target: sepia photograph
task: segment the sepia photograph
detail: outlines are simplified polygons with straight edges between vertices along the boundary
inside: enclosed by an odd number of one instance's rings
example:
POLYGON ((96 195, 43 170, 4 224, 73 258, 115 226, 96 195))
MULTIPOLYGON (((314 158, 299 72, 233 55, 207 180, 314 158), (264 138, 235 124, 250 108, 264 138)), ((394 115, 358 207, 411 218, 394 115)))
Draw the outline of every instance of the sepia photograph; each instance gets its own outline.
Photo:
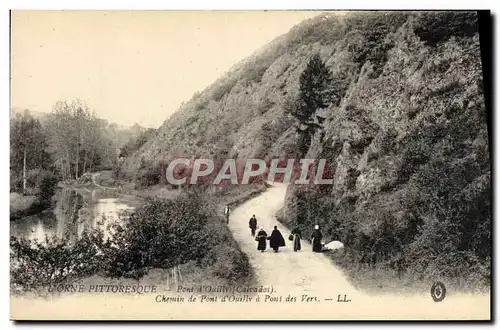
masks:
POLYGON ((404 320, 491 321, 492 213, 491 70, 491 12, 438 10, 430 11, 252 10, 10 10, 10 320, 143 320, 174 321, 197 320, 393 321, 404 320))

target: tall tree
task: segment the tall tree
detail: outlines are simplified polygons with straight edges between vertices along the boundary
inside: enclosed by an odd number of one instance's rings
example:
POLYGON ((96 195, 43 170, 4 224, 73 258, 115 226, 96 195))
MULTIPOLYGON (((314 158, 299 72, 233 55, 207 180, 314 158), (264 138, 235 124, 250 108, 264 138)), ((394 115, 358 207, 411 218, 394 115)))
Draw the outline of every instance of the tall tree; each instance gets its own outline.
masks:
POLYGON ((290 113, 297 119, 297 130, 299 134, 299 150, 303 156, 307 151, 310 145, 313 136, 317 129, 321 127, 324 119, 316 111, 326 108, 338 97, 335 92, 333 84, 333 79, 331 71, 326 66, 319 54, 314 54, 309 61, 300 78, 299 96, 295 105, 289 109, 290 113))
POLYGON ((22 172, 23 182, 23 194, 26 194, 27 184, 27 173, 28 169, 41 168, 47 167, 50 162, 47 154, 45 150, 47 146, 45 136, 39 120, 34 118, 30 115, 27 109, 23 115, 18 114, 11 120, 10 139, 11 170, 18 175, 22 172))
POLYGON ((78 179, 86 170, 92 170, 93 166, 100 164, 106 153, 105 148, 113 148, 112 143, 107 143, 107 138, 103 133, 104 127, 107 123, 99 119, 90 110, 86 103, 79 100, 75 100, 70 103, 63 101, 58 102, 54 105, 53 112, 47 122, 48 139, 50 150, 64 179, 68 179, 73 178, 78 179))

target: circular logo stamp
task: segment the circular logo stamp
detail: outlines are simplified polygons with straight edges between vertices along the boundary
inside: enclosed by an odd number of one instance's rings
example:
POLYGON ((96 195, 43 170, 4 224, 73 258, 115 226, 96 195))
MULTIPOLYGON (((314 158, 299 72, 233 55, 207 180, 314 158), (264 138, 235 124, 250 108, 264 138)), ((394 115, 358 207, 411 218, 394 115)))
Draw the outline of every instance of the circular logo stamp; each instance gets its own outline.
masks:
POLYGON ((436 302, 440 302, 445 298, 446 294, 446 289, 445 285, 441 282, 439 281, 435 281, 431 288, 431 295, 432 299, 436 302))

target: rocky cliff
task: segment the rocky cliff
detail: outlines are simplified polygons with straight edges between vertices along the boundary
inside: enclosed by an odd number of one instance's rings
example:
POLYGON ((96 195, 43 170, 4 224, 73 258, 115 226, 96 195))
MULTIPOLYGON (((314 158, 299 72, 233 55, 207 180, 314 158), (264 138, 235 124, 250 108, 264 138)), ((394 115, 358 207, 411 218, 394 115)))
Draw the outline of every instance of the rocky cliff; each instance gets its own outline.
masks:
POLYGON ((297 144, 293 127, 294 119, 286 110, 297 100, 300 76, 312 55, 318 53, 332 72, 336 91, 342 98, 323 111, 326 118, 321 129, 317 131, 307 155, 308 158, 326 158, 335 183, 330 186, 292 187, 287 194, 286 206, 282 213, 283 221, 302 228, 306 233, 316 222, 322 226, 327 239, 339 239, 345 243, 350 257, 360 263, 381 264, 397 269, 452 277, 463 275, 464 271, 477 274, 481 282, 489 279, 490 235, 490 166, 477 17, 476 12, 378 12, 349 14, 344 16, 322 15, 301 24, 240 64, 179 109, 137 153, 125 161, 124 170, 133 173, 143 160, 156 162, 174 155, 216 157, 280 156, 294 154, 297 144))

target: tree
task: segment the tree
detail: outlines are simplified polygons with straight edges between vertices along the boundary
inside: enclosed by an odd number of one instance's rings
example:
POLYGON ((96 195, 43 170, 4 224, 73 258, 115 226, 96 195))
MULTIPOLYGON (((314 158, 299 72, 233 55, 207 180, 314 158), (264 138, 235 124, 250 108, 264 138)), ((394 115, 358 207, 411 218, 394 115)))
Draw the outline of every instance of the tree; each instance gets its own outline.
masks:
POLYGON ((10 153, 11 157, 11 168, 14 173, 18 174, 22 172, 23 184, 23 194, 26 194, 27 184, 27 174, 28 168, 46 168, 50 162, 48 156, 45 150, 46 146, 46 139, 41 125, 38 119, 33 118, 27 109, 23 115, 17 114, 15 118, 11 121, 10 153))
POLYGON ((107 154, 116 153, 116 149, 109 137, 103 134, 107 123, 99 119, 90 110, 86 103, 79 100, 75 100, 70 103, 63 101, 57 102, 54 106, 53 112, 47 121, 47 128, 50 151, 56 160, 56 165, 59 169, 64 180, 73 177, 76 179, 83 173, 90 170, 96 165, 100 165, 102 160, 107 154), (114 152, 108 150, 114 148, 114 152))
POLYGON ((318 110, 326 108, 339 97, 334 93, 332 74, 321 59, 320 54, 316 54, 311 57, 306 68, 300 76, 299 96, 297 102, 289 110, 292 115, 297 119, 297 130, 299 134, 299 148, 302 155, 306 153, 311 141, 313 135, 323 122, 324 118, 317 113, 318 110))

